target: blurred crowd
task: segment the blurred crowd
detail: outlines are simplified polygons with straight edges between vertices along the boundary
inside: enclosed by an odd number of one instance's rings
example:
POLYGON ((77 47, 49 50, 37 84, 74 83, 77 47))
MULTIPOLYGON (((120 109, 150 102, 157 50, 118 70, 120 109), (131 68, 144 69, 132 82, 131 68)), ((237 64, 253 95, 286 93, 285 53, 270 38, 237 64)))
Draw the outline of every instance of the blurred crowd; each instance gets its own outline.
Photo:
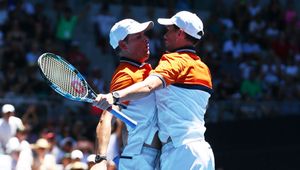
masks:
MULTIPOLYGON (((81 162, 87 165, 89 155, 95 152, 95 129, 100 110, 85 104, 75 103, 81 107, 73 108, 74 104, 61 106, 63 99, 55 94, 42 79, 37 68, 37 59, 43 52, 53 52, 64 57, 83 73, 96 91, 108 92, 109 80, 104 79, 102 74, 106 74, 105 70, 89 67, 93 61, 83 51, 74 33, 81 21, 88 20, 92 23, 89 27, 93 27, 95 40, 94 44, 103 54, 115 56, 108 42, 108 34, 111 27, 116 21, 125 18, 135 18, 129 2, 121 5, 120 11, 116 14, 112 12, 111 4, 99 1, 84 1, 80 11, 73 9, 68 0, 56 0, 45 3, 27 0, 0 0, 0 101, 11 101, 15 104, 17 112, 14 119, 13 132, 9 135, 1 131, 0 138, 7 142, 1 143, 1 152, 10 155, 13 161, 17 160, 15 152, 19 154, 18 159, 22 159, 20 147, 11 148, 17 144, 9 144, 17 141, 30 151, 24 151, 24 154, 29 154, 32 160, 27 164, 38 166, 42 162, 36 161, 40 156, 50 152, 53 157, 48 159, 64 167, 71 163, 81 162), (37 103, 44 100, 48 102, 47 107, 51 108, 53 116, 49 118, 45 106, 37 103), (33 98, 39 102, 33 104, 29 102, 24 105, 15 102, 21 99, 28 101, 33 98), (94 4, 100 5, 99 11, 92 15, 88 13, 94 4), (18 122, 23 121, 22 126, 18 122)), ((177 10, 188 10, 193 11, 203 18, 205 34, 197 50, 204 61, 211 69, 214 87, 214 93, 212 97, 212 107, 208 110, 213 116, 216 111, 215 121, 253 117, 262 115, 271 116, 294 108, 293 102, 299 102, 300 96, 300 23, 299 12, 295 7, 296 1, 290 0, 284 2, 277 0, 267 0, 262 2, 257 0, 232 0, 233 5, 229 7, 224 0, 214 0, 213 6, 208 11, 209 15, 202 17, 197 7, 193 6, 194 1, 178 1, 169 1, 168 5, 162 2, 159 8, 163 8, 165 12, 164 17, 172 16, 177 10), (278 105, 273 101, 278 102, 283 109, 275 110, 278 105)), ((155 29, 149 32, 151 56, 150 62, 154 68, 164 49, 162 41, 164 30, 155 29)), ((155 13, 158 8, 153 6, 143 6, 147 10, 142 19, 156 21, 155 13)), ((2 108, 1 127, 8 124, 3 123, 6 115, 5 108, 2 108)), ((17 167, 17 162, 11 164, 17 167)))
MULTIPOLYGON (((1 109, 2 117, 0 120, 0 169, 25 170, 89 170, 95 163, 95 153, 94 143, 90 140, 58 132, 48 126, 38 133, 31 133, 32 129, 28 123, 24 121, 24 117, 21 119, 15 115, 16 111, 14 106, 10 104, 4 104, 1 109)), ((118 146, 114 146, 117 142, 116 138, 111 138, 108 150, 108 160, 109 170, 113 170, 117 167, 114 158, 118 156, 119 151, 118 146)), ((79 130, 84 127, 73 128, 75 135, 80 134, 79 130)))

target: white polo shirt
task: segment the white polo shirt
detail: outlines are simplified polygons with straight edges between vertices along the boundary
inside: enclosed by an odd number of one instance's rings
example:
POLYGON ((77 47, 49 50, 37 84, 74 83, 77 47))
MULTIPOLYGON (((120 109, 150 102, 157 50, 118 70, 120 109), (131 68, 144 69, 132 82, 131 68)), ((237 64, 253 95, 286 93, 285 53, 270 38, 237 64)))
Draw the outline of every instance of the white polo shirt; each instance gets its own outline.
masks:
POLYGON ((157 76, 164 82, 164 88, 155 92, 158 116, 159 136, 161 142, 167 142, 169 137, 170 137, 175 148, 176 147, 194 141, 205 140, 204 135, 206 129, 205 126, 204 116, 212 90, 212 85, 210 72, 208 67, 201 61, 200 57, 198 57, 193 49, 187 48, 189 49, 181 49, 175 52, 163 55, 160 60, 158 66, 152 71, 150 76, 157 76))
MULTIPOLYGON (((134 129, 128 126, 127 127, 128 133, 128 137, 127 144, 124 149, 122 155, 133 156, 141 153, 142 148, 145 143, 150 145, 151 144, 155 134, 158 130, 156 109, 155 94, 153 93, 146 97, 136 100, 128 101, 126 102, 128 105, 126 109, 122 109, 122 112, 137 121, 137 125, 134 129)), ((120 64, 117 68, 113 76, 111 83, 111 91, 123 89, 135 83, 140 82, 147 78, 149 74, 152 69, 150 65, 145 63, 139 63, 135 61, 131 60, 127 58, 120 58, 120 64)))

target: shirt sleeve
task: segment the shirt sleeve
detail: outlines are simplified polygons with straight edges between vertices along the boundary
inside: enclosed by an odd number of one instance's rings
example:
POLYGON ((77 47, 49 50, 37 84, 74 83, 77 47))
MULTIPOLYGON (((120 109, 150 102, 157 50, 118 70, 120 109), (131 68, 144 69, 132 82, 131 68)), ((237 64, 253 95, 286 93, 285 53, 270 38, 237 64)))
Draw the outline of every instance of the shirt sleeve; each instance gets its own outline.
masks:
MULTIPOLYGON (((120 72, 116 73, 113 77, 113 78, 111 82, 110 88, 110 92, 111 92, 123 89, 133 84, 134 82, 133 78, 127 73, 125 72, 120 72)), ((121 102, 127 105, 131 102, 128 101, 123 101, 125 102, 121 102)))
POLYGON ((111 92, 123 89, 133 84, 134 82, 133 78, 127 73, 123 72, 120 72, 116 74, 113 78, 111 82, 110 88, 110 92, 111 92))
POLYGON ((179 58, 175 56, 165 55, 163 55, 160 60, 158 66, 150 73, 154 75, 157 74, 158 74, 162 76, 167 86, 168 85, 175 83, 182 69, 182 67, 180 63, 178 62, 179 58))

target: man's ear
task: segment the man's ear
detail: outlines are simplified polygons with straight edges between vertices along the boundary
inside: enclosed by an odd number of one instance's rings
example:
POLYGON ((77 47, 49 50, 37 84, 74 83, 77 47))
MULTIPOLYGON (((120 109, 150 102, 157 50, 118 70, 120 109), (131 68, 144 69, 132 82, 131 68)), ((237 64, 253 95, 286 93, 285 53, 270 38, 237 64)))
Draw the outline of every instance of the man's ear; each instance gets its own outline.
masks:
POLYGON ((127 43, 126 42, 121 40, 122 41, 119 41, 118 45, 119 43, 119 48, 123 50, 126 50, 127 48, 127 43))
POLYGON ((185 38, 185 34, 187 34, 181 29, 179 29, 178 33, 177 33, 179 37, 181 37, 185 38))

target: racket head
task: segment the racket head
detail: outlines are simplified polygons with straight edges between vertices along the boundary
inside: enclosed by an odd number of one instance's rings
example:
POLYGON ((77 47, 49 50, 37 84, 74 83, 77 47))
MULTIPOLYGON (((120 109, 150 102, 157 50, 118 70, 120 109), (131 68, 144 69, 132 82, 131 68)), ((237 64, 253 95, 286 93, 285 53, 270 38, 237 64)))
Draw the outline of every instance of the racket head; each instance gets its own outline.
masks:
POLYGON ((38 62, 39 69, 43 78, 44 78, 51 88, 61 95, 69 99, 77 101, 85 101, 89 91, 89 87, 86 81, 76 68, 69 63, 61 57, 55 54, 51 53, 44 53, 39 57, 38 62))

